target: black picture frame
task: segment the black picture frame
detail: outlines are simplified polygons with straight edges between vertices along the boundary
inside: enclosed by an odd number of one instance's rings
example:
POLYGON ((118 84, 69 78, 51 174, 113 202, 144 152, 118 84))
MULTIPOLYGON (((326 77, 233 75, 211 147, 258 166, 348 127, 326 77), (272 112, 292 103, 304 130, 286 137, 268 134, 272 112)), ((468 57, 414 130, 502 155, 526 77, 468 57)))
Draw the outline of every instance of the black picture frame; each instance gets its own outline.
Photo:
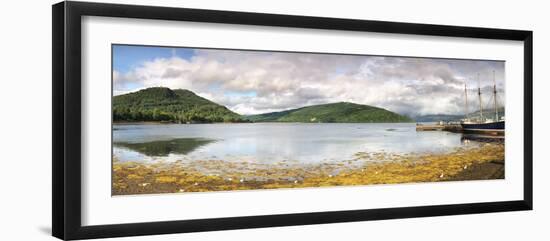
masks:
POLYGON ((390 219, 466 214, 526 210, 532 210, 533 199, 532 178, 532 111, 533 35, 532 31, 436 25, 300 16, 175 8, 81 2, 61 2, 52 6, 52 22, 53 26, 52 41, 52 77, 53 81, 52 160, 52 230, 53 236, 62 239, 81 239, 192 232, 252 228, 390 219), (81 20, 82 16, 94 16, 220 23, 336 30, 362 31, 369 32, 474 38, 523 41, 524 47, 524 186, 523 199, 497 202, 471 203, 410 207, 286 214, 155 222, 140 222, 125 224, 82 226, 81 221, 81 127, 81 20))

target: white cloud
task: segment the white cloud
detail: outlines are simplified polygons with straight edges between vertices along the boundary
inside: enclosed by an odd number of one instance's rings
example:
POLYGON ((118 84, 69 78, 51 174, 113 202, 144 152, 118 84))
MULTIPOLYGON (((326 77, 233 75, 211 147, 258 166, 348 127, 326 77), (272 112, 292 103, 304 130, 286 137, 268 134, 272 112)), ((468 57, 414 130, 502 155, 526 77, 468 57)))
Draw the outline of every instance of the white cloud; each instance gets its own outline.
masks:
POLYGON ((503 91, 504 63, 495 61, 481 61, 365 56, 261 52, 248 51, 196 50, 196 55, 188 60, 177 57, 161 58, 146 62, 126 73, 113 72, 115 94, 156 86, 188 89, 204 97, 221 104, 240 114, 251 114, 282 110, 310 105, 346 101, 377 106, 408 115, 448 113, 452 114, 461 113, 463 106, 464 80, 468 80, 470 87, 478 87, 472 76, 479 72, 483 78, 482 86, 492 85, 492 71, 495 70, 499 89, 503 91))

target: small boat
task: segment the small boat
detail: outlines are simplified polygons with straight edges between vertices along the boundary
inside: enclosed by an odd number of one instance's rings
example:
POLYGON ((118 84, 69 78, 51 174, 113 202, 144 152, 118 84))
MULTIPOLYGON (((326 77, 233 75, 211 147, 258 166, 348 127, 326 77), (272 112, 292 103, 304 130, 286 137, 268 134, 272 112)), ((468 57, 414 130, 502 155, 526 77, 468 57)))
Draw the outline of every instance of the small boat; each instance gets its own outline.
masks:
MULTIPOLYGON (((467 88, 465 83, 465 108, 466 118, 461 121, 461 125, 464 132, 469 133, 482 133, 498 135, 503 135, 505 128, 505 121, 503 116, 499 117, 498 109, 496 84, 495 77, 495 73, 493 70, 493 83, 494 81, 493 89, 494 111, 494 119, 483 116, 483 108, 482 101, 480 83, 478 87, 479 107, 479 116, 471 118, 468 115, 468 111, 467 88)), ((479 73, 478 75, 478 84, 479 82, 479 73)))

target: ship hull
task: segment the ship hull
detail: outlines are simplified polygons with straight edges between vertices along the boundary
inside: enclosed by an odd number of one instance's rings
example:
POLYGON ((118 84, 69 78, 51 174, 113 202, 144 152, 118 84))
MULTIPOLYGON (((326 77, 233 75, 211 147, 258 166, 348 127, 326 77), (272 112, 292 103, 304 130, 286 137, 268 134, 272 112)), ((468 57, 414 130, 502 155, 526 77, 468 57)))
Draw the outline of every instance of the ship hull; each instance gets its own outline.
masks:
POLYGON ((497 121, 499 122, 481 123, 462 123, 461 125, 462 127, 464 132, 477 133, 481 133, 496 134, 501 135, 499 134, 504 134, 505 125, 505 121, 497 121))

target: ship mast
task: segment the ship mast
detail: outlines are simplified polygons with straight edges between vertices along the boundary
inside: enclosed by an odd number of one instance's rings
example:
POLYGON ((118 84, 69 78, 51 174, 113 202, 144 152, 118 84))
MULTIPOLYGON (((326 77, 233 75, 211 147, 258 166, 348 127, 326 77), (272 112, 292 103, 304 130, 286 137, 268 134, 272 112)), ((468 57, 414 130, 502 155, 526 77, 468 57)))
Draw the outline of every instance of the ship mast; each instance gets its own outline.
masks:
POLYGON ((480 120, 479 120, 481 124, 483 121, 483 115, 482 102, 481 91, 480 84, 479 73, 477 74, 478 84, 478 95, 479 99, 480 115, 480 120))
POLYGON ((464 81, 465 91, 465 117, 467 121, 469 119, 468 104, 468 100, 467 89, 466 80, 464 81))
POLYGON ((494 90, 494 101, 495 117, 495 121, 496 123, 499 119, 498 115, 497 102, 497 94, 496 83, 495 76, 495 72, 493 69, 493 74, 494 90))

